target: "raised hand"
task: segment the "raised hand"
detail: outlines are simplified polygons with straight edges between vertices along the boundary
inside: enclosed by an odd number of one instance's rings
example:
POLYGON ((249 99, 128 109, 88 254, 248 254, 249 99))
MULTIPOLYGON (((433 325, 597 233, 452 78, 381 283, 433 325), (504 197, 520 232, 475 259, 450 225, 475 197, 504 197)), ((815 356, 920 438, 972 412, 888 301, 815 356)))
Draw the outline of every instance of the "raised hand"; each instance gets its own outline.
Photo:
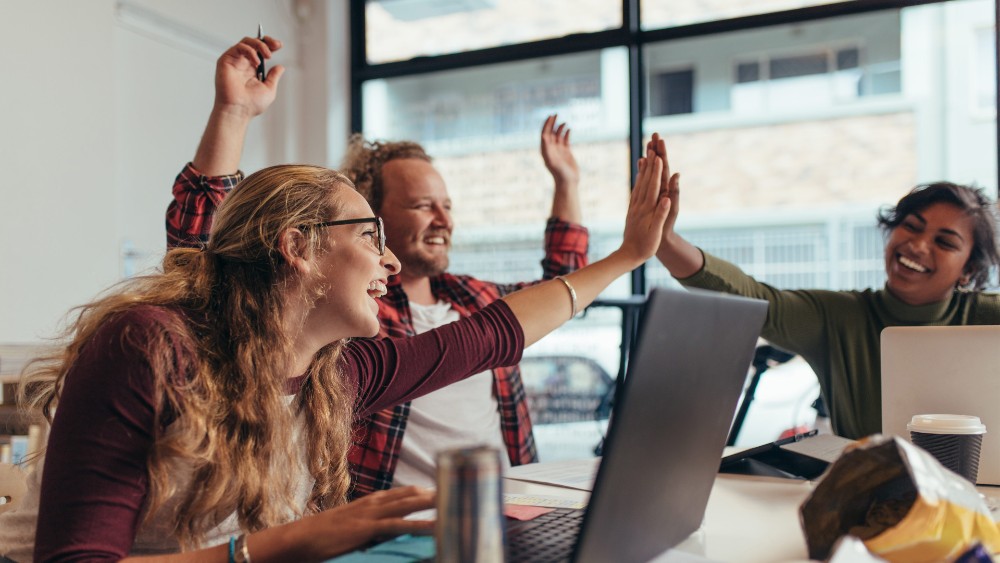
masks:
POLYGON ((555 180, 558 188, 561 183, 575 188, 579 181, 579 169, 570 145, 570 130, 566 123, 557 124, 557 115, 553 114, 547 117, 543 125, 541 136, 541 154, 546 167, 555 180))
POLYGON ((579 197, 579 168, 571 149, 570 140, 570 130, 565 123, 557 124, 557 115, 553 114, 547 117, 542 127, 540 149, 544 163, 554 180, 555 185, 551 216, 572 223, 582 223, 582 215, 579 197))
POLYGON ((217 61, 215 79, 215 102, 203 135, 191 164, 202 174, 209 176, 235 174, 238 169, 247 131, 251 120, 265 111, 273 102, 276 96, 278 83, 285 69, 279 64, 271 68, 263 82, 258 79, 256 70, 261 58, 269 59, 273 53, 281 48, 281 41, 265 35, 262 39, 246 37, 223 53, 217 61))
POLYGON ((679 173, 672 173, 668 162, 665 141, 655 132, 647 146, 647 154, 654 154, 663 161, 664 165, 661 172, 661 181, 670 203, 669 212, 663 227, 661 243, 656 253, 657 257, 673 276, 679 279, 683 279, 691 276, 700 271, 704 264, 704 257, 701 251, 687 241, 675 231, 675 225, 679 212, 680 189, 679 184, 679 173))
POLYGON ((620 250, 639 264, 653 256, 659 246, 665 222, 671 211, 671 201, 668 197, 667 190, 663 188, 665 162, 653 149, 648 147, 646 156, 639 159, 637 176, 631 194, 629 206, 627 213, 623 240, 620 250))
POLYGON ((664 223, 670 209, 670 201, 662 187, 663 160, 652 151, 647 151, 647 156, 639 160, 637 178, 630 197, 622 245, 606 257, 555 280, 538 284, 506 295, 502 298, 510 308, 521 325, 525 346, 531 345, 562 324, 573 310, 572 302, 578 311, 587 306, 610 284, 624 274, 634 269, 653 256, 660 244, 664 223), (566 298, 567 288, 572 288, 570 300, 566 298))
POLYGON ((675 235, 674 228, 679 211, 679 181, 680 173, 672 173, 667 155, 665 140, 660 137, 658 133, 653 133, 651 140, 647 143, 647 153, 651 152, 660 158, 663 162, 661 185, 663 186, 671 202, 670 211, 665 222, 663 234, 665 240, 669 240, 675 235))
POLYGON ((256 70, 261 58, 268 59, 283 46, 280 41, 269 36, 265 36, 261 39, 246 37, 223 53, 217 61, 215 80, 216 97, 215 98, 216 108, 242 113, 246 117, 252 118, 264 112, 275 99, 278 83, 284 71, 284 67, 277 65, 271 68, 263 82, 256 77, 256 70))

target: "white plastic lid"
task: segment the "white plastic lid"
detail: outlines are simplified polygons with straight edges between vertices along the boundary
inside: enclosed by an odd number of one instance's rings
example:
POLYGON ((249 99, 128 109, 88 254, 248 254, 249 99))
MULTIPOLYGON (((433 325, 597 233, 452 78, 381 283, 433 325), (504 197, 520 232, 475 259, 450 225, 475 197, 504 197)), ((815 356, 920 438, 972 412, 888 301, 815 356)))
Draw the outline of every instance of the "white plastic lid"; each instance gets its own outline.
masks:
POLYGON ((932 434, 981 434, 986 433, 986 428, 979 417, 968 415, 938 414, 925 414, 913 416, 907 427, 908 431, 932 434))

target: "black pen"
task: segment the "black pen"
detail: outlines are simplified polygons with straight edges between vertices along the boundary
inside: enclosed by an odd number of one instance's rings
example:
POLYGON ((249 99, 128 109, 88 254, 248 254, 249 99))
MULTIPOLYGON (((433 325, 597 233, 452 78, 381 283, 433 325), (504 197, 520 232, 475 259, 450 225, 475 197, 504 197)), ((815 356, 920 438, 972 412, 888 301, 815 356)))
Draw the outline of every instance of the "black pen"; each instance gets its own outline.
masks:
MULTIPOLYGON (((259 64, 256 70, 256 75, 258 79, 263 82, 266 78, 266 73, 264 59, 262 53, 258 50, 259 64)), ((258 22, 258 30, 257 37, 259 40, 263 40, 262 25, 258 22)))

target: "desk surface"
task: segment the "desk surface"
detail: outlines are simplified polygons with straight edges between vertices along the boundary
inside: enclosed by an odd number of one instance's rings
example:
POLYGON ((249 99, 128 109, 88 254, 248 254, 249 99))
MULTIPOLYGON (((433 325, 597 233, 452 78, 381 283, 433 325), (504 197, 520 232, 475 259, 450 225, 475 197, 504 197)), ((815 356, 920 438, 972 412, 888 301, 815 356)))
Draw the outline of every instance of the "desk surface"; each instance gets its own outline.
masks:
MULTIPOLYGON (((800 562, 809 561, 807 549, 799 520, 798 509, 814 487, 812 482, 759 477, 720 474, 716 479, 708 504, 704 523, 701 529, 675 549, 680 552, 697 555, 712 561, 749 563, 800 562)), ((588 493, 580 490, 507 479, 505 483, 506 491, 512 493, 559 496, 575 500, 586 500, 588 493)), ((980 492, 986 495, 995 519, 1000 520, 1000 487, 979 487, 980 492)), ((675 557, 665 556, 655 561, 679 561, 674 553, 675 557)))

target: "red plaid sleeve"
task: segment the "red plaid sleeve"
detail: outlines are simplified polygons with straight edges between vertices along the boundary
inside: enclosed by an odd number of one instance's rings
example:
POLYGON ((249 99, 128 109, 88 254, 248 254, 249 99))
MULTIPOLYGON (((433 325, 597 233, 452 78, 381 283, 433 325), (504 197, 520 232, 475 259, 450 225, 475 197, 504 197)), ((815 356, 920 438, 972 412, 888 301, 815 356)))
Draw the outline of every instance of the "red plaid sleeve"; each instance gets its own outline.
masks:
POLYGON ((558 275, 564 275, 572 272, 587 265, 588 261, 587 255, 589 243, 589 233, 586 228, 578 224, 570 223, 554 218, 550 218, 546 225, 544 246, 546 254, 542 262, 544 279, 551 279, 558 275))
POLYGON ((207 242, 215 210, 232 188, 243 179, 242 171, 235 174, 210 177, 202 174, 189 162, 176 177, 172 191, 174 198, 168 206, 166 216, 167 248, 182 247, 198 247, 207 242))
MULTIPOLYGON (((408 403, 372 414, 354 425, 354 444, 348 456, 354 487, 349 495, 354 498, 391 487, 410 409, 408 403)), ((511 465, 518 465, 537 461, 537 453, 525 394, 518 366, 493 369, 494 388, 501 416, 501 431, 511 465)), ((545 279, 571 272, 588 264, 589 233, 585 227, 550 218, 545 230, 545 257, 542 262, 545 279)), ((436 297, 449 302, 462 317, 470 315, 506 294, 539 281, 514 284, 497 284, 467 276, 456 276, 447 273, 431 279, 432 291, 436 297)), ((380 302, 381 336, 406 336, 415 334, 406 297, 397 279, 389 283, 388 293, 380 302)))

